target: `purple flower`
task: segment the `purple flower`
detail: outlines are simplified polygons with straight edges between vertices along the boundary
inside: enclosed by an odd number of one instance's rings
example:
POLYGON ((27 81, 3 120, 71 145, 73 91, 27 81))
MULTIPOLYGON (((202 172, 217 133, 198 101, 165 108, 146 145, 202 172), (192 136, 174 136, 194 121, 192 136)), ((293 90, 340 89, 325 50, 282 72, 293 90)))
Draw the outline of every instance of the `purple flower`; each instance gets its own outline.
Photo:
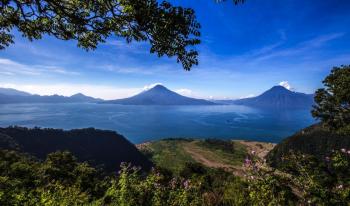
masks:
POLYGON ((183 182, 183 187, 184 185, 185 189, 188 189, 189 187, 189 180, 187 180, 183 182))
POLYGON ((247 166, 251 165, 252 162, 251 161, 249 158, 246 158, 244 162, 245 165, 247 166))
POLYGON ((256 153, 256 151, 252 150, 251 153, 253 155, 257 154, 256 153))

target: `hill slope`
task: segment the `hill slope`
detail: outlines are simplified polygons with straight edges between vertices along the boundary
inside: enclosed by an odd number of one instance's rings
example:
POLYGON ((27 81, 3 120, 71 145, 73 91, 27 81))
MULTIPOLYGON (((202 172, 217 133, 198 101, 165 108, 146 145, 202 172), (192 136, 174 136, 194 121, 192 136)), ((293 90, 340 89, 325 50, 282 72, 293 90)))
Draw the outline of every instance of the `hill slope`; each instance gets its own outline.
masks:
POLYGON ((7 95, 25 96, 29 96, 32 94, 25 92, 21 91, 10 88, 0 88, 0 94, 7 95))
POLYGON ((270 89, 262 94, 256 97, 241 99, 232 101, 233 104, 243 105, 255 107, 274 108, 311 108, 314 102, 312 94, 307 94, 296 92, 291 91, 287 89, 282 86, 275 86, 270 89))
POLYGON ((158 85, 148 90, 141 92, 141 93, 134 96, 128 98, 108 101, 103 102, 105 103, 117 104, 128 105, 215 105, 215 103, 206 100, 200 99, 191 98, 180 95, 172 91, 161 85, 158 85))
POLYGON ((136 145, 144 154, 148 156, 155 165, 169 170, 176 174, 178 174, 187 167, 188 163, 198 163, 209 168, 223 169, 224 170, 239 176, 243 176, 244 172, 243 171, 242 164, 247 155, 251 153, 252 150, 256 151, 257 155, 262 158, 265 157, 266 153, 273 148, 274 144, 269 143, 265 143, 245 141, 228 141, 216 139, 165 139, 136 145))
POLYGON ((41 129, 37 128, 31 129, 19 127, 9 127, 7 128, 0 128, 0 148, 5 149, 14 149, 19 148, 20 151, 28 153, 41 159, 46 158, 46 155, 59 150, 62 151, 68 150, 81 161, 88 161, 94 165, 103 165, 104 169, 110 172, 118 170, 121 162, 129 162, 136 166, 140 166, 144 169, 148 169, 153 165, 145 156, 139 152, 137 148, 122 136, 112 131, 99 130, 91 128, 85 129, 78 129, 67 131, 56 129, 41 129))
POLYGON ((277 167, 281 164, 282 158, 285 155, 290 151, 299 152, 316 156, 319 159, 323 159, 333 150, 338 150, 343 148, 350 149, 350 135, 340 135, 329 131, 325 129, 320 125, 313 125, 303 130, 284 140, 280 143, 272 150, 270 152, 267 157, 268 162, 273 166, 277 166, 277 167))

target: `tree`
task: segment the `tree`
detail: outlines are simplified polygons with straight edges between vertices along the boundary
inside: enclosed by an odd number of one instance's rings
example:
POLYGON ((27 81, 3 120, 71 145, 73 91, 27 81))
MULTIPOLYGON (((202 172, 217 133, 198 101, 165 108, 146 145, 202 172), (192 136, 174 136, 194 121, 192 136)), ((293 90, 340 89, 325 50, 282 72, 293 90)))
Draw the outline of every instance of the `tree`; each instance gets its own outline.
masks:
POLYGON ((316 92, 315 99, 316 104, 312 111, 312 115, 317 118, 320 119, 325 126, 331 129, 346 133, 350 132, 350 66, 333 67, 330 75, 326 77, 323 83, 325 88, 318 89, 316 92))
POLYGON ((177 62, 181 62, 184 70, 190 70, 192 66, 198 64, 198 52, 192 47, 200 43, 199 36, 200 25, 196 19, 194 10, 188 8, 176 7, 165 1, 159 4, 157 0, 63 0, 59 1, 43 0, 0 0, 0 49, 4 49, 14 42, 13 30, 16 29, 25 37, 30 40, 40 39, 45 35, 49 35, 64 40, 77 40, 78 46, 87 50, 95 49, 99 43, 105 42, 108 37, 112 35, 123 38, 129 43, 132 41, 147 41, 151 44, 150 53, 157 53, 159 57, 165 55, 169 57, 176 56, 177 62))

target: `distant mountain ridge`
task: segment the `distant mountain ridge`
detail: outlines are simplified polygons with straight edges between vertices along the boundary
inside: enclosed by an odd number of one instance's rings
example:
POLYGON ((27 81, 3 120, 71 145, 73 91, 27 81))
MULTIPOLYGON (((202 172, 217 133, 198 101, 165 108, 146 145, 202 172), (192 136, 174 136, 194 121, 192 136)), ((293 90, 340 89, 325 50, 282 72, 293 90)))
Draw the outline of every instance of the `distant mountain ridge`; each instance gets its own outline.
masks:
POLYGON ((216 103, 202 99, 197 99, 183 96, 177 93, 170 90, 164 86, 160 85, 156 85, 156 86, 148 90, 142 92, 134 96, 128 98, 106 101, 102 102, 105 103, 114 104, 131 105, 215 105, 216 103))
POLYGON ((25 92, 10 88, 0 88, 0 94, 7 95, 23 96, 28 96, 32 95, 32 94, 25 92))
POLYGON ((0 88, 0 104, 22 103, 85 103, 92 102, 90 103, 104 101, 101 99, 95 98, 84 95, 80 93, 67 97, 68 96, 54 95, 44 95, 46 96, 35 95, 25 92, 19 91, 14 89, 6 88, 0 88))
POLYGON ((260 108, 276 108, 280 109, 293 108, 311 108, 314 103, 313 94, 307 94, 291 91, 282 86, 275 86, 258 96, 254 97, 235 100, 214 100, 210 101, 202 99, 198 99, 184 96, 170 90, 162 85, 157 85, 152 88, 144 91, 134 96, 122 99, 112 100, 104 101, 106 100, 90 97, 80 93, 67 97, 68 96, 55 95, 45 96, 35 95, 25 92, 7 88, 0 88, 0 104, 23 103, 102 103, 128 105, 206 105, 229 104, 241 105, 260 108))
POLYGON ((246 98, 232 101, 233 104, 249 106, 253 107, 274 108, 311 108, 314 103, 314 94, 307 94, 296 92, 291 91, 282 86, 275 86, 258 96, 250 98, 246 98))

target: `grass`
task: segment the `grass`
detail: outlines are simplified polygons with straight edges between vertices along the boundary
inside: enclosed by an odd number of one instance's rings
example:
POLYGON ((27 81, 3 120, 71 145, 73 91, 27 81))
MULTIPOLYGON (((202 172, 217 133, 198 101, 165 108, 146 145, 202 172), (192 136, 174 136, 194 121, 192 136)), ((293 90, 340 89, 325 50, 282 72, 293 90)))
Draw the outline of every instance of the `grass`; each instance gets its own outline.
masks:
MULTIPOLYGON (((184 150, 184 146, 189 142, 182 140, 161 140, 159 141, 151 142, 151 143, 147 145, 146 150, 147 156, 149 156, 152 162, 153 162, 158 166, 169 170, 176 174, 178 174, 184 167, 187 162, 195 162, 195 160, 184 150)), ((145 148, 141 151, 145 152, 145 148)))
POLYGON ((169 170, 178 175, 188 162, 198 162, 208 167, 217 168, 233 168, 241 165, 247 153, 246 147, 241 143, 234 141, 216 141, 196 140, 174 139, 167 139, 163 140, 148 143, 142 146, 141 150, 158 166, 169 170))
MULTIPOLYGON (((241 165, 244 160, 245 156, 246 158, 247 152, 246 147, 242 144, 238 142, 232 141, 227 141, 227 143, 231 144, 232 149, 230 150, 225 149, 227 148, 221 148, 220 145, 214 144, 212 142, 202 141, 198 141, 196 144, 200 147, 202 151, 207 152, 205 151, 209 151, 214 154, 216 155, 211 157, 216 161, 219 161, 225 164, 227 164, 235 166, 241 165)), ((206 156, 210 157, 210 154, 206 156)))

